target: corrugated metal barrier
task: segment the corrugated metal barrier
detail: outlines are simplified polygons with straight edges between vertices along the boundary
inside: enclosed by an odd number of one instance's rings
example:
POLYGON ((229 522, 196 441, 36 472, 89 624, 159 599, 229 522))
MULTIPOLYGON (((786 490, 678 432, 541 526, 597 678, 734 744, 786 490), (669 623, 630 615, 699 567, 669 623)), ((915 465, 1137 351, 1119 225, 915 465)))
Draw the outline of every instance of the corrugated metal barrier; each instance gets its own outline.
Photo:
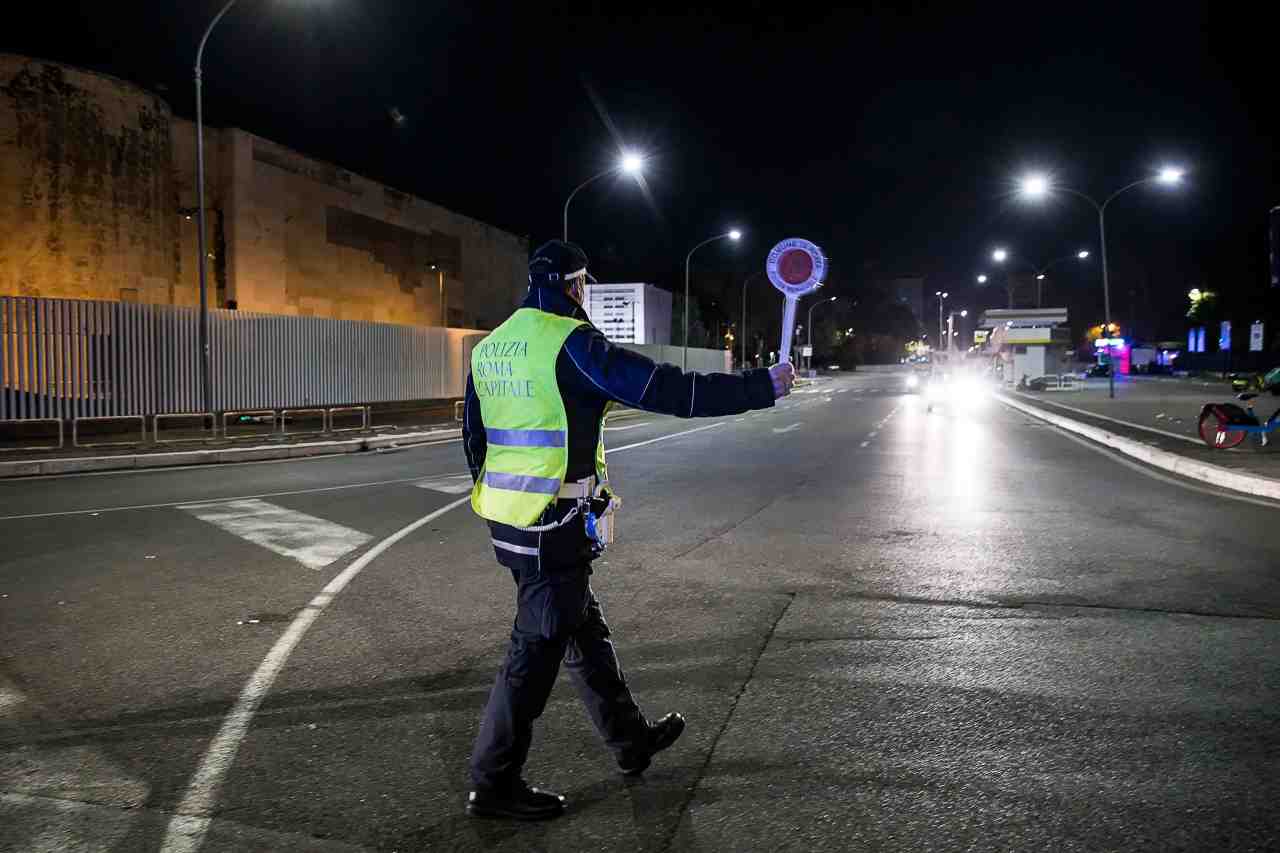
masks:
MULTIPOLYGON (((148 415, 200 411, 197 309, 185 307, 24 297, 0 297, 0 420, 148 415)), ((213 411, 295 408, 457 397, 463 393, 470 351, 485 333, 467 329, 446 329, 219 310, 210 311, 213 411)))

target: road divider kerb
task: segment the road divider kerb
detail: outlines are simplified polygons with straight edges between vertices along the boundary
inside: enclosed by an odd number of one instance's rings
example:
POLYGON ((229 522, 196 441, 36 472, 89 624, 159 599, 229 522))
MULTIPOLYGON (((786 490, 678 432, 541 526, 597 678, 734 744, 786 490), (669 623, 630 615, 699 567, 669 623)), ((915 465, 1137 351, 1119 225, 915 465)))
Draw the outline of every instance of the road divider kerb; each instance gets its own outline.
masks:
POLYGON ((1280 480, 1230 469, 1193 459, 1181 454, 1159 448, 1138 441, 997 393, 994 397, 1007 406, 1067 431, 1084 437, 1155 467, 1220 488, 1280 501, 1280 480))
POLYGON ((461 439, 461 430, 455 428, 335 440, 304 442, 261 446, 153 452, 94 457, 69 457, 38 460, 0 461, 0 478, 8 478, 118 470, 142 469, 209 464, 222 464, 350 453, 457 439, 461 439))

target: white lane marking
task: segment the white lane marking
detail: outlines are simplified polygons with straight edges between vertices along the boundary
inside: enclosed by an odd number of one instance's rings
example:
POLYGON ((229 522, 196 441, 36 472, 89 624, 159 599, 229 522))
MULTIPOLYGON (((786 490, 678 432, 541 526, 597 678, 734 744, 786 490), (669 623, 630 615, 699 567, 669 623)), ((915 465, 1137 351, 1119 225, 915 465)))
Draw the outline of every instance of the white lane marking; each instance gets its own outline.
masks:
POLYGON ((206 500, 190 499, 163 503, 102 507, 89 509, 5 516, 0 516, 0 521, 69 516, 87 514, 92 515, 100 513, 148 509, 179 507, 190 504, 235 500, 279 497, 399 484, 411 484, 421 480, 422 476, 418 476, 333 486, 245 495, 214 497, 206 500))
POLYGON ((737 418, 733 421, 736 423, 740 423, 743 422, 747 419, 745 418, 737 418))
POLYGON ((604 427, 605 431, 619 431, 631 429, 642 426, 647 425, 650 421, 642 421, 642 422, 613 427, 609 426, 604 427))
POLYGON ((472 491, 473 485, 469 474, 429 478, 414 482, 413 485, 418 488, 427 489, 446 494, 466 494, 472 491))
POLYGON ((367 543, 372 536, 330 521, 275 505, 261 500, 252 499, 183 505, 179 508, 232 534, 302 563, 310 568, 320 569, 367 543))
POLYGON ((878 431, 872 431, 872 432, 868 434, 868 438, 873 438, 877 436, 878 435, 878 431))
MULTIPOLYGON (((232 764, 257 709, 291 654, 313 622, 343 589, 369 564, 393 545, 418 529, 452 510, 469 502, 469 497, 463 497, 419 519, 379 542, 355 560, 329 583, 295 618, 252 675, 205 753, 168 827, 161 853, 195 853, 202 845, 212 819, 210 815, 227 772, 232 764)), ((724 422, 718 422, 617 448, 606 452, 614 453, 722 426, 724 422)))
POLYGON ((865 440, 860 443, 860 447, 865 448, 869 446, 870 442, 869 440, 865 440))
POLYGON ((160 853, 193 853, 201 847, 211 821, 210 815, 223 780, 246 734, 253 715, 294 649, 315 620, 333 600, 368 564, 406 536, 469 500, 465 496, 409 524, 374 545, 329 582, 295 618, 252 675, 203 757, 168 828, 160 853))
POLYGON ((846 388, 841 388, 843 389, 837 389, 833 392, 838 394, 843 393, 845 393, 850 389, 846 388))
POLYGON ((802 422, 792 424, 786 427, 780 428, 776 427, 772 429, 772 432, 776 434, 781 434, 790 432, 795 430, 802 426, 802 422))
POLYGON ((726 422, 720 421, 711 424, 675 433, 662 436, 612 449, 606 449, 606 454, 615 453, 683 436, 722 426, 726 422))

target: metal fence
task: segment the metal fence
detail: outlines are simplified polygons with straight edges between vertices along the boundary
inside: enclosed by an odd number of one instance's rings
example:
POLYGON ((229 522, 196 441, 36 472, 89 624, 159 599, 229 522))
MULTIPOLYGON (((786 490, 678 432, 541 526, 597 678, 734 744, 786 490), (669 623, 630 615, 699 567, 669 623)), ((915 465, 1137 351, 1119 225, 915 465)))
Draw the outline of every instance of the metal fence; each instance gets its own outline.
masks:
MULTIPOLYGON (((197 338, 199 317, 197 308, 25 297, 0 297, 0 420, 147 415, 201 411, 197 338)), ((213 411, 295 408, 457 397, 462 395, 470 351, 485 332, 216 310, 210 312, 213 411)))

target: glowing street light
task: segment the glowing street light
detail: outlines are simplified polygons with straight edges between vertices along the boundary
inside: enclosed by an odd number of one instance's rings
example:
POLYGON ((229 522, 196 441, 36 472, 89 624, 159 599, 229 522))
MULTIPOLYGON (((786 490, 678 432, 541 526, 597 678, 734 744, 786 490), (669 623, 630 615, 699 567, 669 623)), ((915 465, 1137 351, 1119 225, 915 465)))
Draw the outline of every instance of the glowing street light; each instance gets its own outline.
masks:
POLYGON ((624 151, 613 166, 591 176, 577 186, 569 195, 564 204, 563 213, 562 239, 568 242, 568 215, 570 203, 580 190, 597 180, 613 173, 620 172, 639 178, 641 176, 645 161, 644 157, 634 151, 624 151))
POLYGON ((988 276, 984 274, 979 274, 976 278, 977 283, 981 284, 985 284, 988 280, 988 276))
POLYGON ((1006 261, 1008 257, 1008 251, 1002 248, 997 248, 992 253, 992 259, 998 263, 1002 263, 1006 261))
MULTIPOLYGON (((1168 186, 1180 185, 1185 174, 1185 168, 1173 165, 1165 165, 1156 173, 1132 182, 1118 189, 1100 203, 1091 196, 1069 187, 1055 186, 1044 174, 1036 173, 1025 175, 1020 181, 1021 195, 1028 200, 1041 200, 1056 189, 1080 197, 1092 205, 1098 213, 1102 273, 1104 290, 1104 304, 1105 324, 1110 325, 1111 321, 1109 287, 1109 275, 1106 246, 1105 225, 1105 210, 1113 200, 1130 189, 1148 183, 1158 183, 1168 186)), ((1109 396, 1114 399, 1114 368, 1109 375, 1109 396)), ((1110 357, 1110 343, 1106 352, 1110 357)))
POLYGON ((688 339, 689 305, 690 293, 690 264, 693 254, 700 248, 708 244, 719 240, 726 239, 736 242, 742 238, 742 230, 733 228, 728 231, 711 237, 694 246, 686 256, 685 271, 684 316, 683 324, 684 328, 684 334, 682 358, 682 370, 687 371, 688 339))
POLYGON ((1090 252, 1087 250, 1082 250, 1076 253, 1076 257, 1081 260, 1089 258, 1090 252))
POLYGON ((1049 180, 1047 176, 1041 173, 1031 173, 1024 177, 1020 183, 1020 188, 1023 195, 1032 198, 1038 198, 1046 195, 1049 189, 1049 180))

